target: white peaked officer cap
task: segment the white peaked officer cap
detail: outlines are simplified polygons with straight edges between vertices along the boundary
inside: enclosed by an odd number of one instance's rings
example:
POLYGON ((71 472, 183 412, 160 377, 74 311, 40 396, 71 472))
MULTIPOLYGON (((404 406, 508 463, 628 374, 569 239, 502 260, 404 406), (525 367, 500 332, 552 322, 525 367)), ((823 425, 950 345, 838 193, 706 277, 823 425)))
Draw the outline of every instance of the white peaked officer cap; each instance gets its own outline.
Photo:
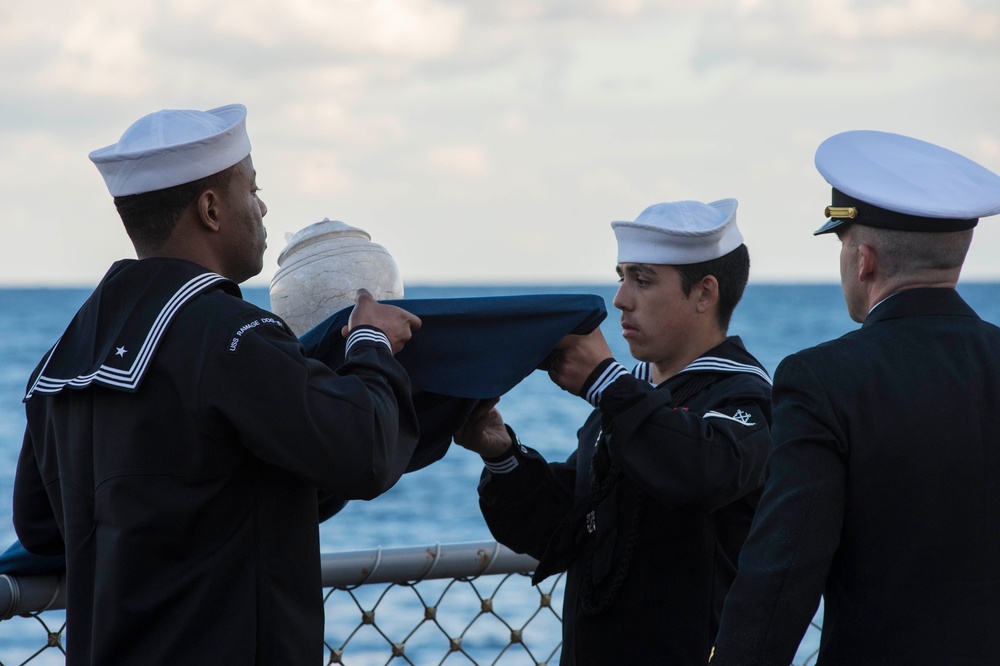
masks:
POLYGON ((933 232, 959 231, 974 228, 980 218, 1000 213, 1000 176, 969 159, 949 150, 921 140, 886 132, 859 130, 836 134, 820 144, 815 156, 816 167, 833 189, 831 206, 826 207, 825 216, 831 219, 813 234, 829 233, 849 223, 891 230, 933 232))
POLYGON ((618 263, 639 263, 665 265, 681 265, 698 263, 718 258, 738 248, 744 240, 736 224, 737 199, 728 198, 706 204, 695 201, 683 201, 654 204, 648 207, 633 221, 615 221, 611 224, 618 243, 618 263))
POLYGON ((246 107, 240 104, 231 104, 206 111, 186 110, 163 110, 144 116, 128 128, 117 143, 94 151, 89 156, 103 177, 112 196, 123 196, 150 192, 192 182, 222 171, 238 163, 250 154, 251 148, 246 129, 246 107))

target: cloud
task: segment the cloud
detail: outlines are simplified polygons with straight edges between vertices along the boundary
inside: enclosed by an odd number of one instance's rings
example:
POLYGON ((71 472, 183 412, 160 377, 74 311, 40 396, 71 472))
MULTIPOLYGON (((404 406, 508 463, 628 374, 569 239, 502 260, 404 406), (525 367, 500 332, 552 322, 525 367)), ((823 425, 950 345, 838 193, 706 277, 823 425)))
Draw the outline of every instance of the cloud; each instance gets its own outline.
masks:
POLYGON ((899 55, 899 49, 910 48, 921 51, 965 52, 997 54, 1000 50, 1000 8, 969 0, 871 0, 863 3, 850 0, 733 0, 718 5, 703 17, 703 29, 694 59, 697 66, 704 68, 735 62, 746 68, 762 65, 774 69, 801 70, 843 67, 870 68, 874 64, 887 68, 892 53, 899 55))
POLYGON ((302 153, 288 154, 279 157, 279 161, 294 174, 294 178, 286 180, 302 194, 324 196, 343 193, 354 187, 356 178, 340 167, 337 156, 327 151, 316 150, 302 153))
POLYGON ((7 82, 38 93, 50 90, 87 95, 139 96, 150 89, 150 82, 145 75, 148 59, 141 41, 142 27, 150 22, 152 14, 138 3, 127 4, 110 11, 96 11, 88 4, 68 5, 55 12, 45 3, 9 3, 8 7, 18 7, 17 11, 8 10, 0 18, 0 42, 5 59, 15 53, 20 53, 16 67, 5 67, 5 71, 12 79, 7 82))
POLYGON ((641 12, 645 4, 643 0, 600 0, 600 6, 613 16, 628 17, 633 17, 641 12))
POLYGON ((607 220, 631 217, 653 201, 734 196, 741 200, 741 223, 755 238, 755 274, 816 273, 831 277, 830 264, 814 262, 808 232, 827 189, 810 165, 816 144, 834 132, 862 126, 932 139, 996 169, 1000 155, 994 112, 1000 102, 999 7, 995 0, 473 0, 167 0, 153 3, 0 2, 0 59, 6 91, 0 102, 0 180, 5 197, 0 232, 39 252, 14 253, 0 279, 46 273, 42 263, 88 273, 120 251, 121 227, 87 152, 114 141, 131 121, 158 108, 208 108, 237 100, 247 105, 255 158, 276 239, 281 227, 331 216, 369 226, 411 258, 410 279, 452 270, 462 279, 504 278, 528 263, 548 276, 605 274, 606 266, 570 252, 544 258, 520 239, 594 236, 595 247, 610 248, 607 220), (489 253, 457 270, 451 258, 464 252, 443 231, 470 221, 503 231, 510 253, 489 253), (72 239, 65 254, 37 223, 39 201, 72 239))
POLYGON ((269 49, 304 41, 323 46, 327 51, 419 59, 441 56, 451 51, 462 29, 464 13, 462 9, 433 0, 301 0, 286 2, 275 2, 267 0, 249 0, 237 3, 226 0, 172 0, 170 7, 179 19, 191 22, 208 20, 214 33, 234 35, 269 49))
POLYGON ((404 77, 412 64, 445 56, 454 51, 465 28, 465 9, 435 0, 298 0, 282 3, 260 0, 168 0, 162 3, 120 3, 109 0, 91 0, 86 3, 62 2, 59 11, 53 11, 50 3, 5 3, 0 12, 0 62, 5 63, 6 84, 37 95, 56 90, 63 95, 133 99, 154 93, 162 98, 191 99, 223 87, 234 89, 260 81, 261 76, 281 76, 276 87, 317 70, 355 68, 371 79, 404 77))
POLYGON ((703 3, 698 0, 576 0, 570 3, 565 0, 504 0, 492 2, 477 2, 472 10, 474 14, 484 20, 498 20, 514 22, 528 22, 536 20, 555 21, 571 21, 612 18, 629 19, 642 15, 657 15, 667 12, 674 12, 696 8, 703 3))
POLYGON ((846 0, 810 0, 811 32, 828 34, 851 41, 904 39, 931 36, 944 36, 955 44, 986 43, 998 37, 1000 11, 996 8, 978 9, 968 0, 907 0, 903 2, 872 2, 863 4, 851 3, 846 0))
POLYGON ((525 123, 523 116, 517 113, 508 113, 502 118, 501 125, 504 131, 513 134, 519 133, 523 130, 525 123))
POLYGON ((582 173, 579 179, 580 191, 607 193, 618 197, 622 200, 641 200, 643 196, 643 188, 636 185, 635 179, 612 167, 604 166, 582 173))
POLYGON ((489 170, 489 161, 482 146, 471 144, 455 144, 437 147, 427 154, 426 163, 437 170, 455 173, 468 178, 478 178, 484 176, 489 170))
POLYGON ((399 139, 404 134, 402 121, 396 116, 389 113, 367 114, 353 113, 348 107, 333 100, 316 99, 303 102, 293 102, 284 107, 282 113, 286 136, 296 136, 300 139, 313 144, 324 141, 365 146, 371 146, 399 139))
POLYGON ((983 134, 976 135, 975 140, 976 148, 980 154, 988 158, 993 162, 1000 160, 1000 142, 997 137, 991 134, 983 134))
MULTIPOLYGON (((0 133, 0 145, 4 146, 3 156, 0 160, 0 187, 6 189, 10 183, 15 182, 24 173, 26 166, 36 164, 40 157, 44 159, 47 168, 45 178, 34 178, 34 186, 42 190, 52 186, 52 176, 66 176, 65 172, 73 168, 81 163, 81 156, 71 147, 61 142, 50 132, 35 130, 33 131, 12 131, 0 133)), ((11 200, 7 200, 8 206, 11 200)))

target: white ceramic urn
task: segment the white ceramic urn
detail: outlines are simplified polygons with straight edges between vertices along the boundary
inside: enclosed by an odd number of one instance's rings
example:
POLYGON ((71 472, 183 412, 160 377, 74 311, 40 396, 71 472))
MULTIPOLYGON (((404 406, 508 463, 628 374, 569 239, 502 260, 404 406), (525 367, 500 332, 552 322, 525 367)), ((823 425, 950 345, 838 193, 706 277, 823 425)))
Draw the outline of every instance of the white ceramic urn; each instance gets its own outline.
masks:
POLYGON ((370 234, 359 228, 325 218, 304 228, 292 235, 287 235, 287 244, 278 257, 278 268, 270 284, 270 308, 289 325, 295 334, 300 336, 336 312, 354 303, 357 290, 365 287, 377 301, 403 298, 403 285, 398 268, 393 258, 383 246, 372 242, 370 234))

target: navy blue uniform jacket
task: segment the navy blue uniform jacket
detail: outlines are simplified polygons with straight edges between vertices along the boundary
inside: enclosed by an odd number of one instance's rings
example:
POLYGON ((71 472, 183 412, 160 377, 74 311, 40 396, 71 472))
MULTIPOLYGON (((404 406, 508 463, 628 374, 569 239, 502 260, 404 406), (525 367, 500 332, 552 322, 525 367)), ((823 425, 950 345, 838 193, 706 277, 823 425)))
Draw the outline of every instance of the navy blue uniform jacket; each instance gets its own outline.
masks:
POLYGON ((241 299, 238 286, 187 261, 164 259, 116 262, 32 378, 26 400, 27 427, 14 485, 14 522, 19 539, 30 552, 45 555, 65 553, 67 569, 67 664, 320 664, 323 657, 323 613, 318 530, 320 492, 344 498, 372 498, 392 486, 404 472, 418 440, 407 375, 384 344, 362 340, 352 347, 338 372, 305 356, 298 340, 277 317, 241 299))
POLYGON ((740 558, 740 573, 727 601, 713 665, 788 665, 823 594, 825 608, 819 665, 980 665, 1000 662, 1000 366, 1000 329, 981 320, 952 288, 903 290, 875 307, 859 330, 785 358, 775 373, 775 451, 769 463, 766 486, 751 534, 740 558))
POLYGON ((597 409, 578 432, 579 447, 566 463, 547 463, 537 452, 518 444, 504 457, 488 460, 480 485, 481 509, 494 536, 508 547, 541 559, 535 579, 568 570, 564 602, 562 664, 703 665, 708 661, 725 595, 735 575, 738 552, 748 532, 770 449, 770 378, 735 336, 711 350, 657 388, 648 383, 648 365, 640 364, 634 375, 624 374, 602 392, 597 409), (600 485, 608 489, 594 495, 600 485))

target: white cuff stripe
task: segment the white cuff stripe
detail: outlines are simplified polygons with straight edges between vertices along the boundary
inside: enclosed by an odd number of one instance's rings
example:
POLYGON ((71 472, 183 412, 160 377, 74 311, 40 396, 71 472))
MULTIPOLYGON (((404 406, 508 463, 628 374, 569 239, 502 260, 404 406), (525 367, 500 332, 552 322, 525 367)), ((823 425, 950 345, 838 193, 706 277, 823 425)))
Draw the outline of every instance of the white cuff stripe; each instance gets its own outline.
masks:
POLYGON ((514 456, 512 456, 505 460, 493 463, 484 461, 485 467, 493 473, 498 474, 505 474, 514 470, 518 465, 518 459, 514 456))
POLYGON ((620 377, 629 374, 626 368, 617 362, 612 362, 598 378, 587 392, 585 397, 590 404, 595 407, 599 407, 600 398, 604 390, 620 377))
POLYGON ((349 334, 346 346, 345 355, 350 352, 353 345, 362 340, 375 342, 384 344, 389 351, 392 351, 391 345, 386 335, 380 331, 369 329, 356 329, 349 334))

